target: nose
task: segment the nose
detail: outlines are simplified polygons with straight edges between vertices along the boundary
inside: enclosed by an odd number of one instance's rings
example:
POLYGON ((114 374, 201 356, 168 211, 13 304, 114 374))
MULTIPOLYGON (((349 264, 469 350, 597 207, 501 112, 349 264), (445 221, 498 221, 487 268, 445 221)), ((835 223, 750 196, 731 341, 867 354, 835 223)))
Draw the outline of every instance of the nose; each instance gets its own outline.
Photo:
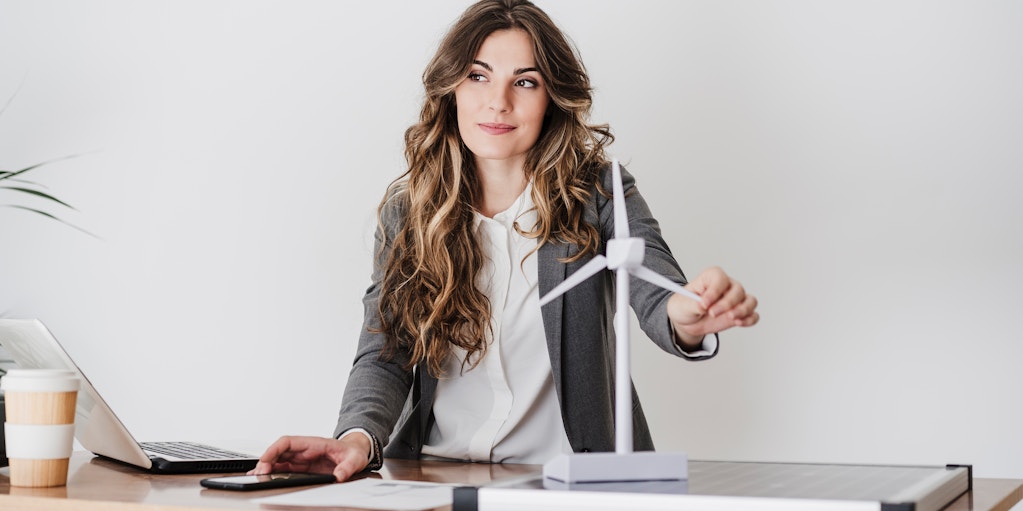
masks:
POLYGON ((493 92, 489 101, 489 107, 492 111, 499 112, 508 112, 511 108, 511 99, 510 101, 511 89, 507 86, 497 86, 492 89, 493 92))

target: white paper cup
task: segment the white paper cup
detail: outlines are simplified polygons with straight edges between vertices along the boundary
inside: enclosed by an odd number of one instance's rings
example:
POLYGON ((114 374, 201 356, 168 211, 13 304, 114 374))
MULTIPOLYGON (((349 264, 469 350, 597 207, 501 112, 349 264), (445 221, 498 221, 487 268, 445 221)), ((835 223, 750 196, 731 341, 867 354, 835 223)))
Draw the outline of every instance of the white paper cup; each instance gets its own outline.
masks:
POLYGON ((74 372, 65 370, 35 369, 11 369, 0 381, 0 389, 4 390, 6 418, 5 426, 5 439, 10 468, 10 482, 11 486, 41 487, 62 486, 66 484, 69 458, 73 447, 75 408, 80 382, 74 372))

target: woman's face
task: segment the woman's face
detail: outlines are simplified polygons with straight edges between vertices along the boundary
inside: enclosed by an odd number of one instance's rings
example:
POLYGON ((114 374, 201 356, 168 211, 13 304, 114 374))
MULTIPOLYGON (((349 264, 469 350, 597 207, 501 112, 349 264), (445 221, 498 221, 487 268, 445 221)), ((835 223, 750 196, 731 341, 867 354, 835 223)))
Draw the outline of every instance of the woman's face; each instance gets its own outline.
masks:
POLYGON ((549 100, 547 90, 534 61, 532 40, 525 31, 513 29, 496 31, 486 39, 479 50, 469 74, 455 89, 458 127, 463 141, 476 157, 478 165, 483 165, 488 159, 524 165, 526 154, 539 138, 549 100))

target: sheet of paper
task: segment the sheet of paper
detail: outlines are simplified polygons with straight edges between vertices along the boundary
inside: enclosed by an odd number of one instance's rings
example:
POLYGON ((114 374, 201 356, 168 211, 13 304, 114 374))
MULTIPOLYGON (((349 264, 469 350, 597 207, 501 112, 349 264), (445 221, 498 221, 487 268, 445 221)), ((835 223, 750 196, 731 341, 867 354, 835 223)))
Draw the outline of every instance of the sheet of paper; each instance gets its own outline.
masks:
POLYGON ((433 483, 375 479, 367 478, 356 481, 334 484, 253 500, 255 503, 282 506, 345 507, 410 511, 435 508, 452 504, 452 485, 433 483))

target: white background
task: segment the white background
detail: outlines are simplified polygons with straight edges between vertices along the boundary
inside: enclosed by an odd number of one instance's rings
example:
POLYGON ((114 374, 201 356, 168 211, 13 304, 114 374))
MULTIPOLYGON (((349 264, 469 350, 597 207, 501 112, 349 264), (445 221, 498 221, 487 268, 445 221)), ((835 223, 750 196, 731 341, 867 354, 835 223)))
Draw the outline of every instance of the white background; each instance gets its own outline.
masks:
MULTIPOLYGON (((977 476, 1023 478, 1023 349, 1018 328, 1023 280, 1023 52, 1023 3, 1006 1, 756 1, 571 2, 540 2, 577 44, 596 88, 594 122, 610 122, 618 138, 612 153, 629 164, 683 267, 691 274, 720 264, 760 298, 763 320, 753 329, 726 332, 720 357, 698 365, 680 361, 635 338, 635 378, 660 448, 686 451, 695 459, 918 464, 973 463, 977 476)), ((387 184, 403 170, 402 132, 419 115, 421 73, 442 34, 468 3, 461 1, 432 2, 0 0, 0 102, 19 92, 0 120, 0 168, 10 170, 66 155, 82 155, 44 167, 30 175, 78 211, 50 210, 101 239, 18 209, 0 208, 0 314, 42 318, 140 440, 191 439, 258 451, 281 434, 330 435, 361 325, 361 295, 368 284, 375 208, 387 184)), ((43 205, 0 189, 0 204, 43 205)))

